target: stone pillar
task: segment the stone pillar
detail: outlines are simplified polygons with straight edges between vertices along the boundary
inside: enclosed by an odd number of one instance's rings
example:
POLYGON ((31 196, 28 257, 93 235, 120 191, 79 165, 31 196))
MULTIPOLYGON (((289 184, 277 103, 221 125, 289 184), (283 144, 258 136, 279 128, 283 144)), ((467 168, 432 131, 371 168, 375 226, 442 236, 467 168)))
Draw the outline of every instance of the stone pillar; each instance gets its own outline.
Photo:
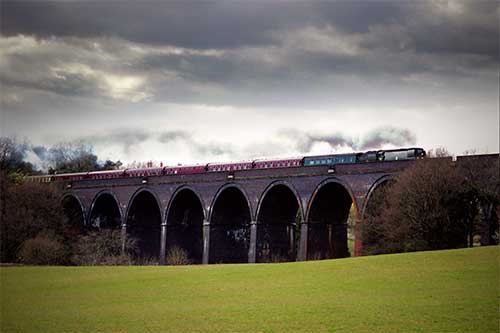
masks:
POLYGON ((362 226, 363 220, 359 217, 356 221, 354 228, 354 256, 361 256, 362 254, 362 250, 363 246, 362 241, 362 226))
POLYGON ((210 225, 208 221, 204 220, 203 223, 203 249, 202 264, 209 264, 209 259, 210 239, 210 225))
POLYGON ((250 241, 248 253, 248 263, 254 263, 256 262, 256 258, 257 238, 257 222, 255 221, 251 221, 250 224, 250 241))
POLYGON ((336 238, 334 240, 334 235, 336 236, 336 233, 334 233, 334 228, 331 222, 329 223, 327 223, 328 235, 328 253, 327 258, 336 258, 337 253, 336 252, 336 245, 338 244, 335 244, 336 240, 336 238))
POLYGON ((125 254, 126 247, 127 229, 127 225, 124 223, 122 223, 121 226, 121 250, 122 254, 125 254))
POLYGON ((300 224, 300 239, 298 253, 297 257, 297 261, 306 261, 307 259, 307 253, 308 233, 308 223, 304 221, 303 220, 300 224))
POLYGON ((296 225, 295 223, 291 223, 291 224, 287 226, 289 238, 289 260, 296 260, 295 245, 295 229, 296 225))
POLYGON ((165 265, 166 263, 166 251, 167 243, 166 245, 167 237, 167 225, 166 223, 162 223, 161 226, 161 232, 160 245, 159 264, 161 265, 165 265))

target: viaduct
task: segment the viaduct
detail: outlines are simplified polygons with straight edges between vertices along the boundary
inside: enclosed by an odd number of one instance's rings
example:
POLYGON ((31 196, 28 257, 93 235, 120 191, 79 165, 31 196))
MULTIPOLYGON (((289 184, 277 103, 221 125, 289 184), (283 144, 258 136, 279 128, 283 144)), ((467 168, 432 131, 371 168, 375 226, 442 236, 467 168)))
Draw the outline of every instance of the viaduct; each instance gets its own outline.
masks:
POLYGON ((88 179, 64 183, 63 207, 83 226, 91 226, 103 228, 121 228, 123 239, 129 235, 137 239, 141 257, 154 259, 165 265, 166 255, 171 248, 178 247, 186 251, 194 264, 287 261, 332 258, 338 258, 361 254, 362 244, 360 225, 374 193, 415 161, 391 161, 359 164, 266 169, 257 169, 184 175, 168 175, 145 178, 125 178, 94 180, 88 179), (350 212, 358 222, 350 235, 354 237, 354 253, 348 253, 348 219, 350 212))

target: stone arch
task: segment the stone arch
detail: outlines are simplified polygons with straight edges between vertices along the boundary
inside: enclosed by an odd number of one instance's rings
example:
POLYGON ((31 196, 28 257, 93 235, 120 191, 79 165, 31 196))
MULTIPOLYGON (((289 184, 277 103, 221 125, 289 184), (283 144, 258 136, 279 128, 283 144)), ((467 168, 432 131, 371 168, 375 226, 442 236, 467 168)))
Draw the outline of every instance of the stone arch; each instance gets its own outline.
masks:
POLYGON ((61 197, 61 202, 63 207, 63 211, 66 219, 66 224, 70 226, 71 230, 77 234, 82 233, 85 229, 86 224, 85 213, 85 209, 80 199, 76 195, 67 193, 61 197))
POLYGON ((133 238, 137 241, 137 251, 136 255, 139 261, 156 261, 159 259, 160 249, 161 227, 162 216, 160 203, 155 192, 147 188, 141 187, 133 194, 127 206, 126 219, 126 225, 127 235, 133 238))
POLYGON ((360 225, 357 232, 359 241, 356 242, 357 254, 369 253, 379 246, 381 241, 380 232, 378 224, 382 221, 378 218, 381 214, 385 198, 386 192, 390 185, 396 181, 395 177, 391 175, 387 175, 380 178, 372 184, 369 190, 364 203, 361 215, 362 217, 360 225))
POLYGON ((185 185, 179 187, 172 196, 165 211, 166 237, 166 247, 167 257, 170 250, 177 248, 184 250, 192 263, 202 263, 203 255, 203 226, 205 219, 206 213, 204 208, 204 204, 199 194, 191 187, 185 185))
POLYGON ((108 190, 102 190, 96 194, 92 202, 88 217, 88 227, 91 229, 100 229, 104 228, 109 229, 116 229, 121 226, 122 218, 122 213, 119 202, 113 192, 108 190))
POLYGON ((306 215, 306 220, 308 228, 307 237, 307 259, 320 259, 341 258, 349 255, 347 234, 348 230, 348 219, 351 206, 356 202, 348 185, 335 178, 329 178, 318 185, 310 198, 306 215))
POLYGON ((256 248, 256 262, 271 262, 290 261, 295 260, 296 254, 296 249, 298 230, 298 222, 302 221, 303 216, 303 212, 299 195, 293 186, 284 181, 277 181, 270 184, 261 195, 257 208, 256 219, 257 225, 256 248))
POLYGON ((248 197, 243 189, 239 186, 235 184, 226 184, 219 189, 213 200, 210 212, 210 240, 209 263, 240 263, 248 261, 248 254, 250 237, 249 226, 252 219, 252 210, 248 197))
POLYGON ((376 192, 381 189, 381 186, 384 186, 396 181, 394 175, 385 175, 376 180, 371 186, 366 196, 362 209, 360 213, 361 218, 364 218, 367 208, 369 205, 371 200, 376 192))

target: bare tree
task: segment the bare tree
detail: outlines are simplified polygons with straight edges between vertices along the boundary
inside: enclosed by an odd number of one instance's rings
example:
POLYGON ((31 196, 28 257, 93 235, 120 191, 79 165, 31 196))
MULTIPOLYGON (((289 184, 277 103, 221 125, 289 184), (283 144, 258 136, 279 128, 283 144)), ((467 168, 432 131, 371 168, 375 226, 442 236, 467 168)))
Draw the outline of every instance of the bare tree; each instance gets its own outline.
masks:
POLYGON ((49 158, 51 166, 49 169, 49 173, 62 173, 99 170, 99 165, 97 161, 97 155, 94 154, 92 146, 82 143, 60 143, 53 147, 49 151, 49 158))
POLYGON ((500 164, 498 154, 491 154, 487 155, 483 155, 461 156, 457 158, 457 167, 463 179, 463 192, 468 194, 467 197, 468 201, 464 203, 475 209, 475 214, 470 214, 468 223, 472 224, 474 220, 479 220, 478 230, 471 228, 469 236, 470 246, 472 246, 472 238, 474 233, 477 232, 481 235, 481 245, 497 244, 498 240, 494 240, 494 236, 498 229, 498 217, 496 210, 500 202, 500 164), (475 218, 477 214, 479 219, 475 218))
POLYGON ((379 211, 375 214, 366 214, 363 229, 363 234, 368 240, 364 253, 383 253, 464 247, 467 246, 468 229, 462 220, 464 196, 463 178, 452 162, 451 158, 436 158, 419 161, 399 175, 396 181, 379 200, 379 211))

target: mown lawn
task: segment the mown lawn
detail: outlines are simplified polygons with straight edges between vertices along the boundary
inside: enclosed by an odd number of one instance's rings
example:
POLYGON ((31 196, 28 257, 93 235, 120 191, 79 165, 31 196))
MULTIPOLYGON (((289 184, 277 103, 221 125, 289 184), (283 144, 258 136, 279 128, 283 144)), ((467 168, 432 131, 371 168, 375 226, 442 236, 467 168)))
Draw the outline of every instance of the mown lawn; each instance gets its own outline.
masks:
POLYGON ((1 332, 274 332, 327 332, 334 331, 357 332, 410 332, 499 332, 499 303, 498 246, 471 249, 378 256, 324 261, 281 264, 192 266, 176 267, 1 267, 1 332))

